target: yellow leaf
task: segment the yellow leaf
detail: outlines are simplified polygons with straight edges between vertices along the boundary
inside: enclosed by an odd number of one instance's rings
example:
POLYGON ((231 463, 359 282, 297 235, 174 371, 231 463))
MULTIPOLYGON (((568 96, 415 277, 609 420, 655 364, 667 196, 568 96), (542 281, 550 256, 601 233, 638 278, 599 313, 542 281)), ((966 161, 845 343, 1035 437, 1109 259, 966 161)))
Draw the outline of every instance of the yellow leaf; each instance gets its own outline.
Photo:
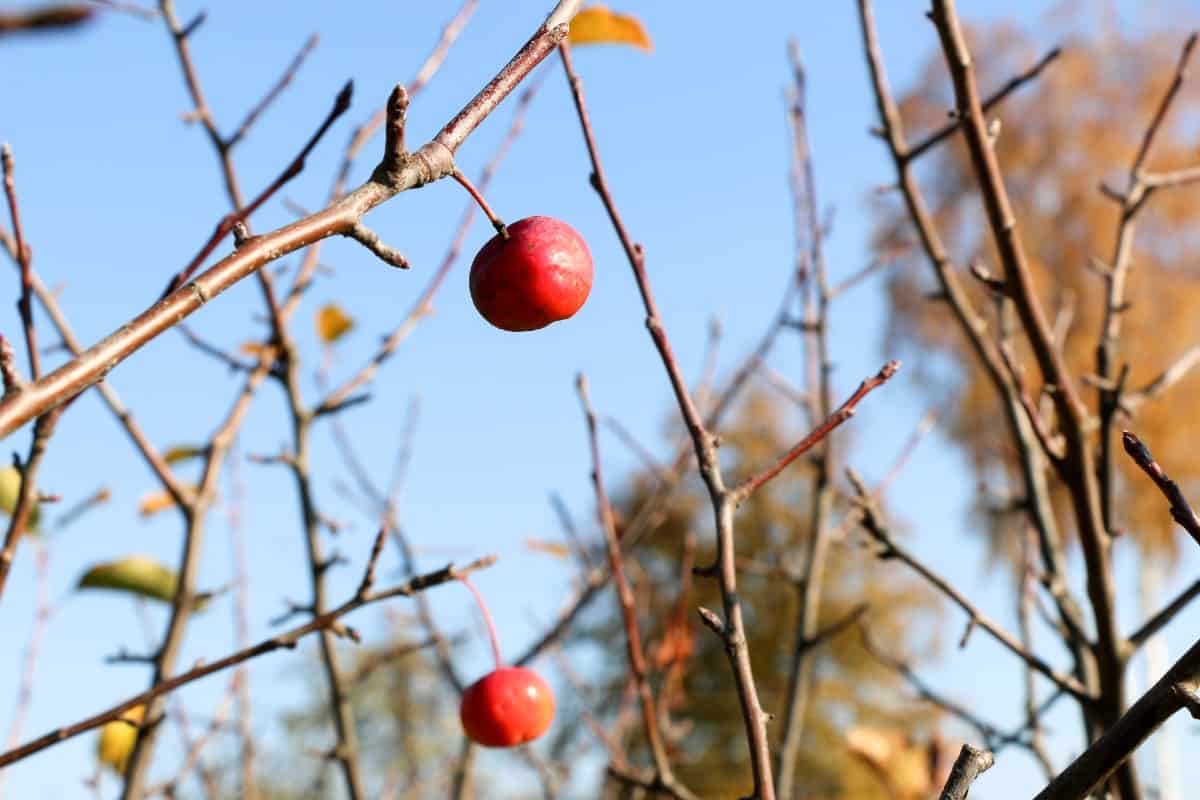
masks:
MULTIPOLYGON (((18 501, 21 487, 21 474, 16 467, 10 465, 0 468, 0 510, 7 514, 11 515, 15 509, 18 501)), ((35 502, 29 513, 26 522, 26 527, 29 532, 36 532, 40 516, 40 504, 35 502)))
POLYGON ((128 759, 132 752, 139 733, 139 726, 144 719, 145 707, 138 705, 124 712, 119 719, 107 723, 101 727, 97 743, 97 756, 100 763, 109 767, 118 775, 124 775, 128 759))
POLYGON ((548 554, 558 558, 567 558, 570 554, 569 548, 562 544, 532 538, 528 538, 525 542, 526 547, 533 551, 548 554))
POLYGON ((912 740, 906 732, 897 729, 866 726, 854 726, 845 733, 845 741, 850 752, 870 764, 887 785, 892 796, 901 800, 918 800, 929 796, 934 787, 933 770, 937 754, 938 741, 923 743, 912 740))
POLYGON ((78 588, 107 589, 126 592, 170 603, 174 602, 177 589, 177 578, 175 572, 151 558, 144 556, 133 556, 100 564, 88 570, 79 581, 78 588))
POLYGON ((169 448, 164 454, 164 460, 169 464, 173 464, 195 458, 205 454, 206 449, 202 447, 190 445, 179 445, 169 448))
POLYGON ((355 325, 354 320, 335 304, 330 303, 321 307, 317 312, 316 323, 318 335, 324 343, 329 344, 339 339, 351 330, 355 325))
POLYGON ((893 731, 867 726, 854 726, 845 733, 845 741, 851 752, 880 769, 884 769, 902 745, 900 737, 893 731))
POLYGON ((174 501, 170 493, 165 490, 160 490, 144 495, 139 502, 138 510, 141 517, 147 518, 164 510, 174 506, 174 501))
POLYGON ((571 45, 608 44, 623 44, 632 46, 649 52, 653 52, 653 46, 644 28, 636 17, 615 12, 603 5, 597 4, 581 10, 570 23, 568 39, 571 45))
POLYGON ((270 345, 255 341, 248 341, 240 344, 239 349, 243 354, 262 358, 267 356, 272 349, 270 345))

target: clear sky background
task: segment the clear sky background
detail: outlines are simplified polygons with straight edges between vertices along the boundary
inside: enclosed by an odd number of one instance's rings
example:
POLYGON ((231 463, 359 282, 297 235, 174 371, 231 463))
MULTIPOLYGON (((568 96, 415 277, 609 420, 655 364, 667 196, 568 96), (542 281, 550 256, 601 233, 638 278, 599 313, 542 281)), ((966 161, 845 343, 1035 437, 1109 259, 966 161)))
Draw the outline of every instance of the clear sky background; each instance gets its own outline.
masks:
MULTIPOLYGON (((591 300, 575 318, 538 333, 513 336, 488 328, 470 305, 464 260, 449 277, 429 318, 378 375, 372 403, 344 415, 364 460, 381 477, 390 471, 406 410, 415 397, 422 409, 402 512, 426 568, 496 552, 501 562, 475 581, 493 606, 507 654, 516 655, 570 596, 569 578, 559 562, 525 548, 526 537, 558 538, 547 494, 559 490, 581 520, 592 513, 586 440, 573 389, 575 372, 587 372, 595 405, 663 454, 664 421, 673 407, 665 376, 648 338, 630 272, 587 178, 589 167, 560 67, 554 58, 525 130, 487 195, 504 219, 551 213, 578 227, 593 249, 597 275, 591 300)), ((853 2, 764 2, 746 6, 627 1, 612 4, 641 17, 655 42, 655 54, 599 47, 576 54, 613 190, 634 235, 643 243, 664 320, 686 375, 699 373, 710 318, 723 322, 722 363, 726 372, 750 349, 774 312, 793 257, 783 90, 789 81, 786 40, 797 37, 808 69, 810 127, 822 205, 837 211, 828 256, 834 275, 846 276, 868 263, 869 191, 893 177, 881 145, 867 133, 875 119, 853 2)), ((61 303, 82 340, 95 342, 151 303, 172 273, 189 260, 227 207, 215 160, 201 129, 179 121, 189 105, 168 38, 160 23, 109 13, 78 34, 0 40, 0 139, 13 145, 26 228, 41 276, 62 290, 61 303)), ((247 194, 273 178, 307 137, 346 78, 355 79, 355 103, 283 195, 305 206, 321 204, 351 128, 379 107, 396 81, 409 81, 458 3, 384 3, 214 3, 192 43, 196 64, 219 124, 233 127, 313 31, 322 41, 291 87, 239 148, 235 159, 247 194)), ((73 501, 107 485, 114 501, 51 543, 54 613, 41 654, 25 739, 145 689, 147 668, 103 662, 120 648, 145 651, 144 634, 128 598, 71 591, 88 565, 136 552, 175 562, 181 538, 176 514, 139 521, 135 505, 156 483, 98 398, 88 394, 64 417, 43 468, 43 486, 73 501)), ((397 197, 368 217, 371 227, 410 256, 410 272, 391 271, 350 241, 328 242, 322 259, 334 272, 320 277, 295 325, 311 360, 305 390, 316 398, 313 308, 334 299, 359 321, 339 347, 334 374, 349 374, 407 311, 444 252, 468 198, 450 181, 397 197)), ((913 547, 1012 627, 1007 579, 985 565, 979 539, 965 528, 971 487, 966 465, 936 432, 924 442, 888 497, 911 530, 913 547)), ((168 333, 115 369, 111 381, 159 446, 204 441, 229 406, 241 380, 168 333)), ((292 482, 281 469, 242 463, 254 640, 270 634, 267 620, 309 591, 292 482)), ((410 143, 425 141, 511 56, 553 4, 547 0, 484 2, 442 69, 408 113, 410 143)), ((950 648, 928 670, 929 679, 1005 727, 1019 723, 1020 665, 978 634, 963 652, 950 648)), ((893 355, 882 335, 883 299, 874 281, 837 303, 832 323, 839 397, 893 355)), ((855 419, 854 467, 880 477, 926 409, 904 375, 866 401, 855 419)), ((3 789, 10 798, 77 798, 94 762, 94 737, 84 735, 10 768, 3 789)), ((877 15, 893 86, 903 91, 937 43, 922 0, 879 0, 877 15)), ((354 591, 374 527, 339 498, 335 485, 343 474, 324 427, 314 444, 318 501, 349 526, 334 545, 352 561, 332 578, 333 598, 354 591)), ((0 607, 0 687, 16 687, 34 608, 33 547, 23 547, 0 607)), ((262 331, 258 290, 246 281, 192 317, 197 330, 230 348, 262 331)), ((272 715, 304 697, 295 653, 255 660, 250 671, 260 732, 276 734, 272 715)), ((260 391, 238 445, 239 453, 276 453, 288 438, 286 410, 276 386, 260 391)), ((1032 760, 1010 749, 972 793, 984 799, 1029 796, 1041 785, 1032 760)), ((232 603, 224 597, 189 628, 183 664, 232 649, 232 603)), ((201 584, 213 588, 229 581, 232 558, 224 512, 216 512, 206 544, 201 584)), ((1050 2, 961 2, 969 21, 1006 18, 1035 31, 1050 2)), ((463 171, 475 176, 509 126, 510 100, 459 151, 463 171)), ((469 597, 448 586, 432 596, 447 629, 475 628, 469 597)), ((1053 715, 1053 752, 1063 764, 1080 745, 1073 711, 1053 715)), ((1131 561, 1118 545, 1123 620, 1131 628, 1139 619, 1131 561)), ((216 677, 183 692, 189 708, 211 709, 227 683, 216 677)), ((611 484, 637 465, 617 441, 601 442, 611 484)), ((1181 653, 1200 619, 1193 611, 1170 628, 1171 652, 1181 653)), ((277 199, 253 219, 258 231, 290 221, 290 211, 277 199)), ((464 675, 487 670, 487 648, 475 645, 461 653, 464 675)), ((1200 561, 1187 548, 1164 593, 1190 579, 1200 561)), ((789 342, 772 363, 799 380, 798 348, 789 342)), ((10 301, 2 301, 0 331, 18 342, 20 329, 10 301)), ((1168 13, 1165 6, 1121 2, 1125 16, 1168 13)), ((353 620, 369 636, 382 630, 378 608, 353 620)), ((526 770, 511 755, 487 753, 486 766, 526 770)), ((179 740, 168 730, 159 772, 169 768, 179 740)), ((465 249, 473 254, 491 232, 477 221, 465 249)), ((2 297, 16 298, 16 275, 0 273, 2 297)), ((376 143, 354 174, 362 180, 378 155, 376 143)), ((24 453, 29 435, 22 431, 4 444, 24 453)), ((0 735, 7 726, 6 695, 0 690, 0 735)), ((185 20, 202 7, 184 1, 178 11, 185 20)), ((954 639, 962 616, 949 610, 954 639)), ((166 617, 153 611, 156 638, 166 617)))

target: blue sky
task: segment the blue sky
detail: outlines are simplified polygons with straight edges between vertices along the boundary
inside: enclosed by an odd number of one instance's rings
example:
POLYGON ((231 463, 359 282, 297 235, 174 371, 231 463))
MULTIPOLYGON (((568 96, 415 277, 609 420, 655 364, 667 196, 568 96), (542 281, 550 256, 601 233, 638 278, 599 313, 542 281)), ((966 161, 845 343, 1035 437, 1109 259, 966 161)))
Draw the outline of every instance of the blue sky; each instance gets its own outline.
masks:
MULTIPOLYGON (((345 415, 364 460, 381 476, 389 472, 407 406, 416 397, 422 409, 402 512, 427 568, 496 552, 501 564, 476 579, 498 620, 506 653, 515 655, 567 599, 569 583, 559 564, 524 547, 525 538, 558 536, 546 494, 557 489, 582 520, 591 510, 586 438, 572 387, 576 371, 587 372, 594 404, 661 452, 669 386, 647 336, 628 267, 588 182, 585 153, 558 64, 553 63, 524 130, 487 197, 505 219, 550 213, 575 225, 591 245, 597 269, 593 297, 575 318, 535 334, 503 334, 482 323, 469 301, 464 261, 453 271, 428 318, 379 374, 372 403, 345 415)), ((727 370, 752 346, 775 308, 793 255, 783 91, 788 79, 786 41, 797 37, 808 69, 810 127, 822 205, 837 210, 828 255, 834 275, 848 275, 868 262, 869 191, 892 176, 882 148, 867 132, 875 121, 852 2, 796 4, 767 0, 749 12, 719 4, 613 3, 640 16, 656 44, 654 55, 603 47, 577 53, 611 185, 633 234, 643 243, 664 322, 686 375, 698 374, 710 317, 723 323, 722 363, 727 370)), ((79 34, 0 42, 0 139, 13 145, 26 228, 41 276, 62 290, 61 303, 83 341, 94 342, 150 303, 228 209, 213 156, 201 130, 179 121, 189 106, 168 39, 160 25, 113 13, 79 34)), ((355 80, 355 104, 283 194, 306 207, 321 203, 351 127, 371 114, 397 81, 410 79, 456 4, 372 2, 339 6, 311 3, 208 4, 208 20, 192 40, 196 63, 216 117, 226 130, 236 124, 314 30, 322 41, 294 83, 236 152, 238 171, 249 194, 273 178, 307 136, 347 77, 355 80)), ((41 654, 26 738, 144 689, 146 669, 102 661, 121 648, 144 650, 142 631, 128 599, 70 591, 87 565, 136 552, 174 562, 180 542, 177 517, 138 520, 135 503, 155 482, 97 398, 88 395, 65 416, 45 463, 43 485, 71 499, 108 485, 114 501, 51 543, 55 613, 41 654)), ((336 299, 359 323, 339 348, 335 374, 348 374, 404 314, 441 258, 467 199, 459 187, 443 182, 396 198, 370 215, 368 223, 414 265, 408 273, 385 268, 353 242, 329 242, 321 259, 334 271, 320 278, 295 326, 314 368, 318 351, 310 320, 317 304, 336 299)), ((913 531, 913 546, 1011 627, 1005 579, 988 571, 963 515, 971 489, 965 465, 936 433, 922 445, 888 498, 913 531)), ((167 334, 114 370, 111 381, 159 446, 202 441, 228 408, 239 380, 167 334)), ((267 635, 284 597, 302 600, 309 590, 290 479, 279 469, 242 463, 254 639, 267 635)), ((483 4, 434 81, 409 109, 409 142, 425 141, 494 73, 543 17, 551 3, 515 0, 483 4)), ((964 651, 949 650, 928 674, 1001 724, 1016 723, 1021 670, 978 634, 964 651)), ((856 419, 853 464, 868 476, 880 476, 926 409, 904 375, 865 402, 856 419)), ((833 346, 840 395, 892 355, 882 340, 883 299, 872 282, 835 307, 833 346)), ((92 767, 94 739, 85 735, 11 768, 4 787, 10 797, 76 797, 92 767)), ((903 89, 937 43, 922 1, 878 2, 877 16, 894 88, 903 89)), ((333 597, 351 593, 374 531, 338 497, 339 463, 324 428, 314 442, 318 499, 329 512, 351 524, 334 544, 353 561, 333 578, 333 597)), ((0 605, 0 632, 14 655, 0 660, 0 686, 15 686, 34 603, 33 548, 25 547, 0 605)), ((239 285, 193 317, 195 329, 231 348, 261 329, 257 288, 239 285)), ((251 672, 260 729, 269 736, 271 712, 298 700, 294 655, 255 661, 251 672)), ((276 386, 259 394, 238 446, 240 453, 275 453, 287 439, 286 411, 276 386)), ((1029 758, 1009 750, 975 790, 982 799, 1032 793, 1039 779, 1029 758)), ((221 600, 188 631, 184 663, 231 649, 230 603, 221 600)), ((458 163, 474 176, 508 128, 508 102, 462 147, 458 163)), ((213 518, 202 569, 206 587, 228 582, 232 557, 223 513, 213 518)), ((967 19, 1012 18, 1033 28, 1050 3, 963 2, 967 19)), ((473 624, 468 595, 450 586, 433 597, 448 629, 473 624)), ((1055 715, 1053 748, 1061 764, 1079 744, 1074 713, 1055 715)), ((618 441, 601 441, 610 482, 636 465, 618 441)), ((217 677, 184 692, 189 707, 210 709, 226 684, 217 677)), ((258 231, 284 223, 291 214, 276 200, 254 218, 258 231)), ((1192 612, 1172 626, 1171 652, 1180 653, 1199 618, 1192 612)), ((781 346, 773 365, 798 377, 797 347, 781 346)), ((464 674, 487 669, 486 647, 463 651, 464 674)), ((10 302, 0 303, 0 330, 15 340, 20 330, 10 302)), ((1198 560, 1188 550, 1164 591, 1183 582, 1198 560)), ((1117 555, 1127 597, 1135 591, 1129 559, 1117 555)), ((466 244, 472 254, 490 234, 478 221, 466 244)), ((354 620, 364 631, 379 630, 376 610, 354 620)), ((364 178, 378 151, 369 148, 354 177, 364 178)), ((1132 600, 1121 607, 1131 627, 1139 616, 1132 600)), ((183 1, 178 13, 187 20, 199 7, 183 1)), ((504 754, 486 754, 485 765, 503 766, 504 754)), ((6 443, 24 452, 26 433, 6 443)))

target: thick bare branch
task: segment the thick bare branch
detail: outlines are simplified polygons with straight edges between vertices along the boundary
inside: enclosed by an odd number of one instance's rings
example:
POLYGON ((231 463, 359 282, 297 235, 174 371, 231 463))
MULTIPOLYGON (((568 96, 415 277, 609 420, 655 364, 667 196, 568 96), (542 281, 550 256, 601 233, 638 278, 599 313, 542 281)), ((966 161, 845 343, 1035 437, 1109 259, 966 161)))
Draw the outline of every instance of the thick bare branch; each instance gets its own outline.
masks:
MULTIPOLYGON (((909 150, 899 109, 889 87, 870 0, 858 0, 863 45, 885 140, 895 168, 898 186, 920 241, 937 279, 940 290, 971 350, 993 384, 1002 400, 1006 423, 1020 454, 1020 467, 1031 521, 1038 531, 1045 571, 1052 576, 1064 576, 1066 557, 1054 510, 1051 506, 1046 476, 1047 468, 1038 440, 996 345, 988 334, 988 324, 973 304, 959 278, 946 246, 934 224, 928 205, 916 181, 907 154, 909 150)), ((1055 595, 1060 615, 1078 629, 1082 626, 1082 610, 1066 590, 1055 595)), ((1072 653, 1079 669, 1092 657, 1081 644, 1072 642, 1072 653)))
MULTIPOLYGON (((1051 396, 1065 447, 1063 459, 1055 465, 1068 491, 1085 564, 1087 590, 1096 637, 1094 652, 1098 690, 1095 703, 1088 717, 1094 728, 1103 729, 1113 724, 1125 708, 1124 647, 1117 625, 1116 593, 1111 558, 1111 536, 1090 425, 1090 413, 1078 394, 1076 382, 1056 344, 1034 284, 1034 279, 980 101, 972 59, 952 0, 934 0, 930 16, 938 33, 956 96, 956 113, 963 122, 961 130, 969 152, 991 234, 1003 270, 1006 289, 1045 384, 1054 387, 1051 396)), ((1135 800, 1141 795, 1133 764, 1126 764, 1117 772, 1114 787, 1123 800, 1135 800)))
POLYGON ((1142 743, 1169 718, 1181 709, 1187 708, 1194 718, 1200 718, 1200 642, 1192 646, 1151 689, 1136 702, 1033 800, 1080 800, 1087 797, 1125 763, 1142 743))
POLYGON ((966 800, 971 786, 981 773, 991 768, 994 764, 994 756, 989 752, 980 750, 968 744, 964 744, 952 768, 951 773, 940 796, 940 800, 966 800))
POLYGON ((312 215, 252 239, 188 283, 174 291, 78 357, 28 387, 22 394, 0 401, 0 437, 4 437, 33 418, 83 391, 144 345, 247 276, 287 254, 328 237, 345 233, 371 209, 399 193, 449 175, 454 170, 453 153, 465 139, 543 58, 554 49, 566 34, 566 23, 578 9, 582 0, 561 0, 548 21, 554 24, 541 26, 501 72, 428 143, 415 152, 402 166, 383 162, 370 180, 349 194, 312 215))

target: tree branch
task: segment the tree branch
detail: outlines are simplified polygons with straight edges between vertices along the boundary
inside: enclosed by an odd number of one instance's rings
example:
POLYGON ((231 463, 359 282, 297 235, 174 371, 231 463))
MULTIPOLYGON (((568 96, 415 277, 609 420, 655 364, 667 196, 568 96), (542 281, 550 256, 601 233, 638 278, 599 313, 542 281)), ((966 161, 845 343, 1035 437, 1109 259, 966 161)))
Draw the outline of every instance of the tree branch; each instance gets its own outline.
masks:
POLYGON ((0 169, 3 179, 3 185, 11 220, 16 258, 19 267, 20 289, 17 306, 23 327, 31 379, 35 381, 41 377, 40 356, 32 313, 32 274, 31 270, 32 252, 24 236, 14 179, 14 160, 10 146, 6 143, 0 146, 0 169))
POLYGON ((980 750, 968 744, 964 744, 952 768, 951 773, 940 796, 940 800, 966 800, 971 786, 980 775, 994 765, 994 756, 989 752, 980 750))
POLYGON ((899 370, 900 362, 894 360, 886 363, 876 375, 863 381, 852 395, 831 415, 778 460, 774 465, 749 478, 730 492, 734 504, 740 504, 763 485, 775 477, 796 459, 826 438, 831 432, 853 416, 859 402, 870 392, 890 379, 899 370))
MULTIPOLYGON (((972 58, 958 20, 954 0, 934 0, 930 16, 939 35, 956 96, 956 113, 963 123, 962 129, 1008 292, 1045 384, 1054 387, 1051 395, 1065 446, 1063 459, 1054 464, 1069 493, 1086 569, 1086 585, 1097 639, 1094 651, 1099 692, 1088 716, 1093 727, 1103 729, 1114 723, 1125 707, 1123 645, 1118 628, 1108 520, 1104 507, 1104 497, 1089 425, 1089 410, 1081 400, 1074 379, 1056 345, 1034 285, 1034 279, 979 98, 972 58)), ((1131 763, 1118 772, 1115 786, 1122 800, 1136 800, 1140 795, 1137 778, 1131 763)))
POLYGON ((1133 653, 1173 620, 1176 615, 1181 611, 1196 597, 1200 594, 1200 580, 1196 580, 1182 591, 1162 609, 1151 617, 1136 630, 1128 636, 1129 654, 1133 653))
POLYGON ((447 176, 454 170, 453 154, 463 141, 512 90, 566 36, 566 23, 580 7, 582 0, 561 0, 545 26, 541 27, 492 81, 428 142, 400 166, 383 162, 370 179, 357 189, 318 212, 269 233, 255 237, 180 288, 171 293, 76 358, 33 384, 18 396, 0 400, 0 437, 4 437, 36 416, 82 392, 141 347, 250 274, 289 253, 333 235, 344 234, 370 210, 399 193, 447 176))
MULTIPOLYGON (((982 102, 982 109, 986 114, 1001 103, 1022 86, 1034 80, 1061 55, 1061 48, 1055 46, 1039 60, 1025 71, 1013 77, 1002 87, 982 102)), ((960 128, 961 119, 955 118, 906 151, 906 160, 910 162, 919 158, 929 150, 953 135, 960 128)))
POLYGON ((1165 472, 1138 437, 1129 431, 1124 431, 1122 437, 1124 448, 1127 454, 1153 481, 1170 504, 1170 512, 1173 519, 1189 533, 1196 542, 1200 545, 1200 518, 1192 508, 1180 488, 1165 472))
POLYGON ((935 573, 895 540, 883 519, 877 505, 862 480, 853 469, 847 471, 849 479, 856 489, 863 529, 882 547, 879 558, 897 558, 918 573, 968 615, 971 625, 983 629, 1001 645, 1087 707, 1095 700, 1084 686, 1074 677, 1056 670, 1037 655, 1024 648, 1016 638, 1001 628, 944 578, 935 573))
POLYGON ((1129 759, 1137 748, 1170 717, 1183 708, 1187 708, 1193 717, 1200 719, 1200 698, 1196 695, 1200 687, 1200 642, 1192 646, 1171 668, 1166 674, 1033 800, 1079 800, 1090 795, 1129 759))
POLYGON ((633 271, 646 315, 646 325, 664 366, 699 463, 700 474, 711 496, 717 531, 717 572, 725 617, 717 629, 728 653, 743 717, 754 782, 753 797, 757 800, 775 800, 766 723, 769 717, 760 704, 752 670, 741 605, 736 589, 737 582, 733 517, 735 505, 721 475, 712 434, 706 429, 687 387, 664 330, 645 270, 644 250, 630 236, 616 207, 604 175, 583 94, 582 83, 572 65, 569 46, 564 42, 560 51, 593 168, 592 183, 607 211, 633 271))
POLYGON ((343 617, 364 606, 399 596, 410 597, 421 591, 459 578, 463 575, 491 566, 497 559, 490 555, 457 569, 452 565, 417 577, 404 583, 360 597, 356 596, 326 613, 288 631, 209 663, 201 665, 168 679, 101 712, 78 722, 51 731, 18 747, 0 754, 0 767, 5 767, 22 759, 114 720, 133 707, 145 704, 189 683, 262 655, 281 649, 294 647, 300 639, 312 633, 329 629, 343 617))
POLYGON ((659 716, 651 686, 638 622, 633 594, 624 572, 623 559, 612 508, 604 486, 597 434, 597 420, 588 395, 586 377, 581 373, 577 376, 576 387, 587 427, 598 516, 605 535, 608 562, 622 615, 626 638, 626 648, 632 677, 641 705, 644 731, 651 751, 655 773, 653 782, 666 790, 672 797, 687 800, 696 797, 678 782, 673 773, 659 724, 659 716))

